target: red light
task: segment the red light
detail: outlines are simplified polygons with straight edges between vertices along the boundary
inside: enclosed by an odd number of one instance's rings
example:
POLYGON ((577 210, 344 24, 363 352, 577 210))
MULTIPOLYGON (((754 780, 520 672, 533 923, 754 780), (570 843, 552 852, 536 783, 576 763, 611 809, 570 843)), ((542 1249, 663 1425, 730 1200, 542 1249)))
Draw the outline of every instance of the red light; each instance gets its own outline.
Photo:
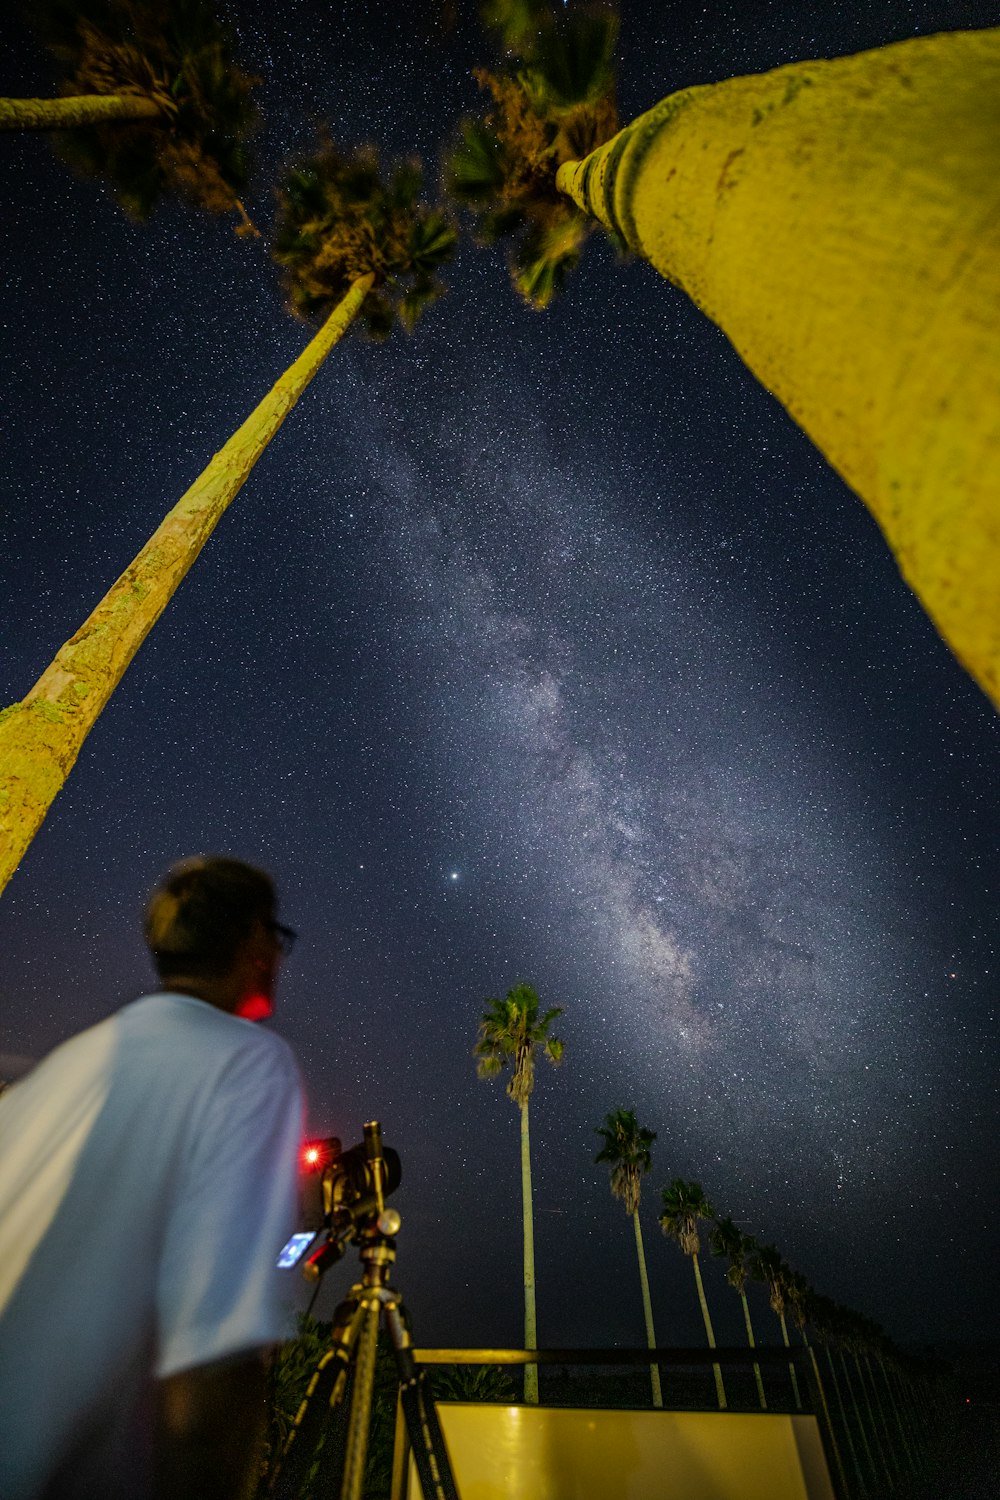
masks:
POLYGON ((324 1169, 339 1156, 341 1148, 340 1140, 336 1136, 305 1141, 300 1148, 300 1162, 301 1170, 307 1173, 317 1173, 324 1169))

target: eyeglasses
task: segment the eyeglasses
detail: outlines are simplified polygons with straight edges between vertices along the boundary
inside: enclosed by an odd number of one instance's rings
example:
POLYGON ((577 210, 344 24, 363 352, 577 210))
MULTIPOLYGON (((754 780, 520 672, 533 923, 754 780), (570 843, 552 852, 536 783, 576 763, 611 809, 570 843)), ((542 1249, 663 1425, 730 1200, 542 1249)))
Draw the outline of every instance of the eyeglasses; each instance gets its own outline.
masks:
POLYGON ((282 956, 287 957, 291 954, 297 937, 295 930, 276 921, 271 921, 267 924, 277 941, 282 956))

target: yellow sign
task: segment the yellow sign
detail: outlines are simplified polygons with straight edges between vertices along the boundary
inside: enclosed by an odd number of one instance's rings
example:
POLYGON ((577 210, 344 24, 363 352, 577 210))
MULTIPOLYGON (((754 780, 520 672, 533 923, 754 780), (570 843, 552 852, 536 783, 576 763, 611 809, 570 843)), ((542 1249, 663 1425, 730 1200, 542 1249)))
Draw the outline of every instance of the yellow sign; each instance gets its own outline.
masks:
MULTIPOLYGON (((835 1500, 815 1417, 764 1413, 629 1411, 442 1403, 438 1408, 461 1500, 835 1500)), ((421 1490, 411 1456, 406 1494, 393 1500, 419 1500, 421 1490)))

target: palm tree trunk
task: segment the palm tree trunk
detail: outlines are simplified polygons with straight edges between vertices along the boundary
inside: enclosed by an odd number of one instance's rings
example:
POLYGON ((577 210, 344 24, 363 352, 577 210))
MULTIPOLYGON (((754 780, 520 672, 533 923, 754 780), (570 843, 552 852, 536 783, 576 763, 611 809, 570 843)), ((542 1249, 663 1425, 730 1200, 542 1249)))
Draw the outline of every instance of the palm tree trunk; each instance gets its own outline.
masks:
MULTIPOLYGON (((632 1213, 638 1260, 648 1349, 656 1349, 656 1343, 649 1286, 638 1209, 632 1213)), ((654 1364, 650 1368, 653 1407, 661 1409, 663 1405, 659 1368, 654 1364)))
POLYGON ((867 1458, 873 1481, 873 1493, 880 1493, 880 1480, 869 1435, 855 1391, 845 1351, 840 1351, 841 1366, 857 1425, 858 1430, 867 1458))
POLYGON ((918 1465, 905 1423, 884 1361, 879 1354, 877 1361, 886 1389, 890 1406, 899 1432, 907 1462, 911 1471, 915 1475, 918 1471, 918 1465))
POLYGON ((869 1419, 869 1428, 874 1446, 878 1452, 887 1485, 890 1492, 896 1489, 885 1444, 877 1426, 870 1395, 862 1371, 860 1357, 853 1351, 852 1356, 858 1378, 858 1383, 864 1397, 869 1419))
POLYGON ((871 1396, 878 1411, 881 1430, 880 1441, 891 1463, 897 1478, 902 1476, 902 1464, 892 1438, 885 1409, 875 1381, 869 1356, 865 1353, 864 1362, 867 1379, 867 1385, 870 1390, 871 1396))
MULTIPOLYGON (((537 1348, 532 1196, 528 1113, 528 1101, 524 1100, 520 1105, 521 1119, 521 1159, 524 1265, 524 1348, 533 1350, 537 1348)), ((538 1404, 538 1365, 526 1365, 524 1369, 524 1402, 530 1404, 538 1404)))
MULTIPOLYGON (((713 1327, 704 1291, 697 1252, 693 1252, 691 1256, 701 1310, 706 1331, 709 1347, 714 1349, 716 1345, 713 1327)), ((713 1364, 713 1368, 719 1409, 727 1409, 727 1398, 721 1368, 718 1364, 713 1364)))
POLYGON ((995 239, 1000 200, 1000 123, 994 103, 1000 92, 1000 29, 919 37, 852 57, 806 62, 671 95, 581 162, 561 166, 556 185, 681 288, 720 326, 758 378, 772 391, 872 511, 905 577, 962 663, 1000 706, 1000 531, 995 522, 1000 465, 996 412, 1000 404, 1000 264, 995 239))
POLYGON ((848 1416, 836 1371, 832 1353, 828 1345, 825 1350, 841 1421, 841 1427, 850 1453, 852 1465, 861 1497, 867 1497, 867 1487, 861 1470, 848 1416))
MULTIPOLYGON (((794 1364, 790 1362, 788 1367, 796 1409, 801 1411, 802 1405, 796 1370, 794 1364)), ((784 1347, 790 1348, 790 1344, 784 1311, 782 1309, 778 1314, 784 1347)))
POLYGON ((0 98, 0 130, 27 130, 48 131, 114 122, 145 120, 167 122, 168 112, 154 99, 148 95, 127 93, 84 95, 50 98, 0 98))
POLYGON ((132 660, 256 462, 359 309, 372 283, 371 276, 359 278, 313 339, 169 513, 133 561, 23 699, 0 713, 0 892, 5 887, 70 772, 87 735, 132 660))
MULTIPOLYGON (((743 1311, 749 1347, 755 1349, 756 1345, 748 1303, 744 1290, 740 1289, 739 1293, 743 1311)), ((767 1403, 759 1364, 755 1362, 753 1367, 761 1411, 767 1409, 767 1403)))

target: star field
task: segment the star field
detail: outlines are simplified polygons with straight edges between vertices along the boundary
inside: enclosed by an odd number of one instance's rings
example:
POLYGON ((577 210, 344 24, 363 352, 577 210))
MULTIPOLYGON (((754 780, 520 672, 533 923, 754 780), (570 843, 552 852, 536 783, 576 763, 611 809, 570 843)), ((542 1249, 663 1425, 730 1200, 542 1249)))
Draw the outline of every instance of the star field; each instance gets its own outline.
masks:
MULTIPOLYGON (((302 1060, 314 1130, 353 1140, 373 1115, 404 1158, 399 1276, 421 1343, 519 1343, 521 1253, 517 1118, 500 1085, 476 1081, 471 1054, 482 1001, 524 979, 563 1009, 564 1065, 540 1068, 532 1105, 540 1341, 637 1343, 643 1333, 628 1226, 593 1158, 603 1115, 624 1106, 659 1133, 643 1200, 655 1313, 662 1342, 701 1342, 700 1318, 680 1255, 653 1232, 660 1184, 698 1177, 718 1209, 778 1248, 822 1290, 879 1319, 898 1340, 976 1339, 997 1322, 988 1200, 997 1123, 997 718, 909 593, 867 513, 704 317, 645 265, 621 265, 595 237, 564 296, 543 316, 517 305, 499 254, 463 247, 444 298, 410 340, 338 347, 261 461, 121 684, 0 906, 1 1053, 30 1059, 149 986, 136 915, 148 885, 170 860, 196 850, 227 851, 271 868, 300 941, 284 975, 276 1023, 302 1060)), ((284 313, 264 248, 167 204, 147 228, 129 225, 103 189, 73 181, 43 138, 0 140, 6 441, 0 453, 1 701, 18 700, 216 449, 301 348, 308 334, 284 313)), ((307 3, 272 7, 234 5, 247 62, 267 78, 254 219, 269 224, 273 175, 325 116, 338 139, 423 155, 434 185, 440 137, 476 102, 474 27, 444 32, 425 6, 388 53, 377 17, 346 23, 307 3)), ((623 19, 620 103, 624 120, 676 87, 949 27, 997 23, 988 4, 789 5, 686 7, 631 7, 623 19)), ((8 93, 45 93, 51 74, 29 34, 5 20, 0 82, 8 93)), ((740 1308, 713 1264, 705 1272, 720 1342, 742 1340, 740 1308)))

